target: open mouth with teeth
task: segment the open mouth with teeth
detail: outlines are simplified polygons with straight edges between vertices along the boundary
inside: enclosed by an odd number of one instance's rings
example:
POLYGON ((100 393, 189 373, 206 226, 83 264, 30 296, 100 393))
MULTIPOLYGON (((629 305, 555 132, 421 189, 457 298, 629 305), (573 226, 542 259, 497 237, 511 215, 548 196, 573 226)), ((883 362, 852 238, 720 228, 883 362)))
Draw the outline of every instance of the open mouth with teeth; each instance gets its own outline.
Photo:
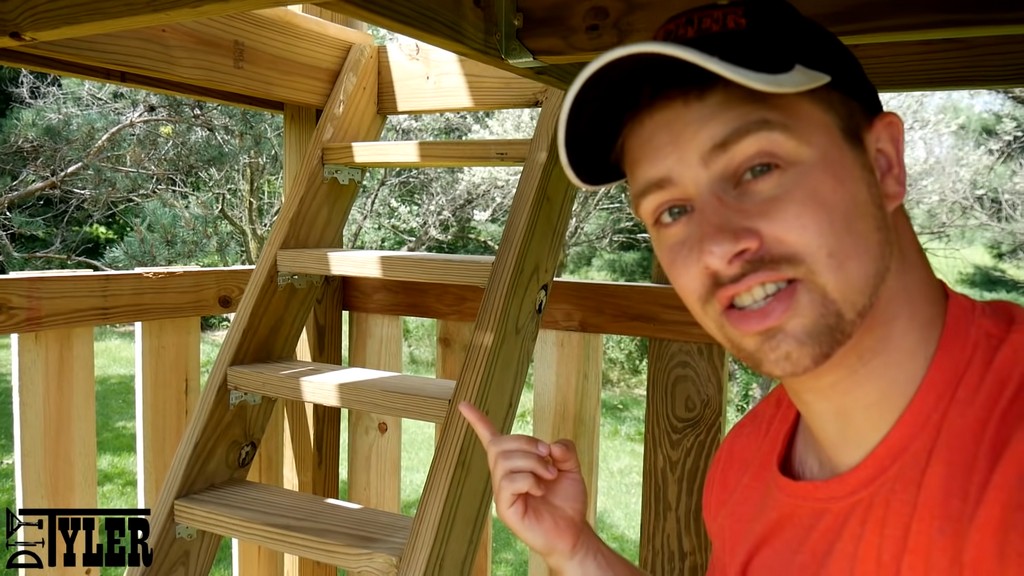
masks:
POLYGON ((775 294, 787 287, 790 281, 777 281, 757 285, 746 291, 734 296, 731 302, 731 307, 741 310, 755 310, 761 308, 771 301, 775 294))

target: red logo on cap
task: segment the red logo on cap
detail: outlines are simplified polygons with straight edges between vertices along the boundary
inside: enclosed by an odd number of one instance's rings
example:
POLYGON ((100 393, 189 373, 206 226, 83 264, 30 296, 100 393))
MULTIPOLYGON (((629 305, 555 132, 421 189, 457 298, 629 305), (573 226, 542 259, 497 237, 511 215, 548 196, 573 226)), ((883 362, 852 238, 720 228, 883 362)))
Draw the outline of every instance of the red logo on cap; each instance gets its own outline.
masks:
POLYGON ((684 12, 671 18, 655 32, 654 39, 661 41, 680 42, 702 36, 723 32, 744 30, 747 26, 746 18, 741 7, 735 7, 725 6, 684 12))

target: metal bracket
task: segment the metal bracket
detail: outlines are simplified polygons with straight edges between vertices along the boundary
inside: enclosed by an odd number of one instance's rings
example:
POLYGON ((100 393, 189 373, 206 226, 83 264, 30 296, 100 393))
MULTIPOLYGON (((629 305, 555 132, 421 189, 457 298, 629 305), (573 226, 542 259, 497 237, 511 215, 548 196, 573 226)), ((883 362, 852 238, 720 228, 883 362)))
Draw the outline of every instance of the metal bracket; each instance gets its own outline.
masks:
POLYGON ((529 68, 542 66, 546 64, 535 59, 533 55, 517 38, 517 30, 523 27, 523 14, 517 11, 517 0, 490 0, 495 12, 492 16, 495 21, 496 27, 495 38, 497 42, 499 51, 503 59, 511 65, 522 68, 529 68))
POLYGON ((340 184, 344 185, 348 184, 352 181, 361 182, 363 174, 361 169, 344 165, 332 164, 324 164, 324 181, 329 180, 332 178, 336 178, 340 184))
POLYGON ((295 273, 279 272, 278 277, 278 285, 279 289, 283 289, 286 285, 293 284, 297 288, 302 289, 311 284, 315 286, 320 286, 323 282, 323 277, 318 275, 303 274, 295 273))
POLYGON ((176 524, 175 534, 176 538, 179 538, 190 541, 195 539, 197 535, 196 529, 182 524, 176 524))
POLYGON ((229 404, 230 408, 235 408, 239 403, 245 402, 251 405, 257 405, 261 403, 262 397, 260 394, 235 390, 231 390, 229 396, 229 404))

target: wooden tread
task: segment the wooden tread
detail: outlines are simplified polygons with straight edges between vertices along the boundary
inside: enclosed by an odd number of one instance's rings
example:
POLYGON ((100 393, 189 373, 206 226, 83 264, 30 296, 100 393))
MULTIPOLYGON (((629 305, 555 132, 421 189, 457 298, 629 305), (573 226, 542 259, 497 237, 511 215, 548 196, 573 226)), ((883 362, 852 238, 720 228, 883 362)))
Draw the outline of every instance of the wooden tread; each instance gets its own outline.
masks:
POLYGON ((397 168, 434 167, 514 166, 524 164, 530 144, 530 139, 495 139, 491 140, 430 141, 392 141, 339 143, 325 144, 323 148, 323 163, 372 168, 393 167, 397 168))
POLYGON ((462 285, 487 286, 494 258, 490 256, 474 256, 392 251, 328 249, 288 249, 277 252, 278 271, 326 276, 344 276, 462 285))
POLYGON ((453 381, 354 367, 344 367, 328 364, 292 360, 229 367, 227 377, 229 389, 256 393, 267 396, 303 401, 325 406, 361 410, 383 415, 394 416, 437 423, 443 422, 455 384, 453 381))
POLYGON ((279 551, 353 570, 376 575, 394 575, 411 529, 412 517, 359 506, 355 504, 242 480, 230 480, 200 492, 174 501, 174 522, 199 530, 257 543, 279 551))

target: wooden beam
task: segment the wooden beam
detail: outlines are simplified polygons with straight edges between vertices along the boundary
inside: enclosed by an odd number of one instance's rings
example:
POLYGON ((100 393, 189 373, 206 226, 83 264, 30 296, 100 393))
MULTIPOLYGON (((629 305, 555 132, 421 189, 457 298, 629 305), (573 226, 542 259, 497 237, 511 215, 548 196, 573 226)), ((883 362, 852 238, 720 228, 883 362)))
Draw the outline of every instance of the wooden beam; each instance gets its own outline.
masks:
POLYGON ((193 574, 207 573, 217 552, 219 537, 203 531, 193 540, 176 538, 173 504, 176 499, 230 479, 243 479, 277 401, 266 397, 259 405, 241 404, 230 409, 226 375, 229 366, 290 357, 311 310, 315 292, 293 286, 278 286, 275 252, 281 248, 338 245, 358 187, 323 180, 320 149, 325 141, 364 141, 378 138, 385 119, 376 114, 377 48, 363 44, 352 48, 317 126, 307 154, 298 173, 296 192, 284 203, 272 229, 241 304, 200 397, 196 413, 176 456, 151 522, 151 546, 158 551, 149 569, 129 568, 125 576, 140 576, 144 573, 193 574))
POLYGON ((223 314, 234 311, 241 299, 252 271, 251 267, 158 271, 95 272, 90 274, 60 276, 37 274, 0 276, 0 334, 37 331, 46 329, 126 323, 153 320, 223 314))
POLYGON ((140 322, 135 324, 135 383, 138 504, 140 508, 151 508, 155 505, 178 445, 184 434, 189 417, 194 413, 200 389, 200 317, 192 317, 140 322))
POLYGON ((182 82, 94 66, 36 55, 11 49, 0 49, 0 65, 77 78, 139 88, 170 95, 191 97, 211 102, 238 106, 253 109, 280 112, 284 105, 280 102, 182 82))
POLYGON ((284 8, 228 15, 149 28, 121 31, 104 35, 25 45, 17 50, 44 57, 208 87, 216 90, 303 106, 322 107, 352 44, 371 42, 369 35, 342 27, 284 8))
MULTIPOLYGON (((322 27, 334 25, 299 17, 300 46, 314 50, 285 50, 274 56, 274 60, 289 59, 299 66, 235 68, 233 42, 230 48, 231 59, 223 56, 224 45, 217 54, 197 46, 195 34, 170 34, 165 27, 81 38, 71 42, 40 43, 30 51, 0 48, 0 64, 79 78, 119 84, 229 104, 280 112, 288 99, 302 99, 308 107, 321 108, 340 67, 341 60, 326 74, 323 67, 335 55, 316 46, 328 46, 339 38, 322 27), (135 48, 146 54, 179 54, 174 62, 158 62, 117 53, 135 48), (313 69, 316 73, 304 76, 299 86, 311 87, 311 94, 321 94, 320 100, 289 85, 295 81, 295 69, 313 69), (185 61, 179 56, 191 53, 196 59, 185 61)), ((408 43, 380 46, 379 89, 379 114, 428 113, 467 110, 487 110, 538 107, 545 85, 426 44, 408 43)), ((238 32, 250 38, 245 46, 249 55, 277 50, 260 35, 288 28, 287 14, 273 27, 238 32)), ((231 38, 234 30, 229 24, 252 17, 239 15, 215 20, 219 38, 231 38)), ((192 22, 170 30, 200 29, 206 24, 192 22)), ((259 13, 279 15, 278 9, 259 13)), ((296 30, 285 36, 294 37, 296 30)))
POLYGON ((277 260, 278 269, 283 272, 330 276, 381 278, 401 281, 461 284, 484 286, 490 276, 493 258, 488 256, 454 255, 430 253, 375 250, 317 249, 280 250, 277 260))
MULTIPOLYGON (((588 502, 587 519, 592 526, 597 527, 598 475, 602 374, 603 339, 600 335, 541 330, 536 345, 534 372, 534 436, 549 442, 568 438, 575 444, 580 463, 580 474, 586 486, 588 502)), ((531 552, 529 559, 529 576, 548 576, 552 573, 540 555, 531 552)))
MULTIPOLYGON (((80 327, 17 335, 12 338, 12 365, 15 496, 16 508, 91 508, 97 505, 97 480, 96 389, 94 374, 94 334, 92 328, 80 327)), ((55 567, 47 567, 45 571, 56 576, 81 576, 85 570, 61 562, 55 567)), ((76 537, 73 548, 78 555, 87 550, 84 539, 99 536, 95 533, 76 537)), ((25 551, 37 553, 46 563, 48 548, 24 547, 25 551)), ((17 540, 34 540, 41 531, 27 531, 32 537, 17 540)), ((33 570, 21 568, 16 572, 28 576, 33 570)), ((31 556, 22 556, 18 562, 31 562, 31 556)), ((64 547, 51 541, 47 545, 64 547)))
MULTIPOLYGON (((681 303, 673 290, 667 286, 563 280, 555 280, 541 320, 541 327, 545 329, 666 339, 678 341, 713 342, 712 338, 701 328, 681 303)), ((418 283, 358 278, 345 278, 344 306, 345 310, 382 314, 460 321, 473 321, 477 317, 484 290, 476 286, 418 283)))
POLYGON ((1017 35, 943 39, 851 45, 852 52, 860 59, 873 82, 884 91, 907 91, 949 89, 987 89, 1020 87, 1024 86, 1024 33, 1017 35))
MULTIPOLYGON (((489 18, 479 6, 495 3, 477 3, 466 0, 441 0, 427 4, 413 0, 393 0, 384 4, 375 0, 335 0, 321 5, 352 14, 372 23, 481 62, 556 87, 565 88, 586 61, 615 46, 648 38, 663 20, 686 8, 702 4, 707 0, 599 0, 583 3, 554 0, 521 0, 516 8, 524 15, 518 38, 545 65, 521 69, 502 60, 489 18)), ((910 0, 881 6, 870 0, 799 0, 795 3, 810 16, 820 21, 851 43, 885 43, 877 51, 899 59, 903 42, 959 37, 966 41, 979 37, 992 37, 987 43, 999 43, 998 37, 1024 33, 1024 6, 999 0, 983 0, 967 3, 956 0, 910 0)), ((916 67, 927 70, 933 79, 953 74, 961 79, 957 83, 978 86, 994 73, 971 74, 971 67, 910 49, 916 67)), ((996 61, 989 65, 1001 69, 999 77, 1019 75, 1020 66, 1013 63, 1002 66, 996 61)), ((1015 42, 1010 40, 1005 51, 1014 51, 1015 42)), ((894 83, 904 87, 907 82, 894 79, 894 83)), ((882 90, 893 89, 880 84, 882 90)))
POLYGON ((274 0, 92 0, 88 2, 81 0, 49 0, 43 3, 36 0, 5 0, 0 15, 0 47, 8 47, 43 41, 105 33, 156 25, 166 25, 182 21, 219 16, 234 12, 242 12, 287 5, 290 1, 274 0))
POLYGON ((399 572, 402 576, 468 574, 472 568, 483 523, 488 520, 492 493, 485 451, 457 407, 460 401, 469 401, 490 417, 498 429, 506 433, 511 429, 541 322, 540 318, 552 287, 576 193, 559 164, 554 130, 564 95, 552 89, 542 108, 528 159, 521 176, 476 323, 473 338, 436 449, 399 572))
POLYGON ((381 47, 379 110, 382 114, 426 113, 456 110, 485 110, 538 107, 546 89, 545 85, 510 72, 427 44, 416 42, 405 42, 381 47))
MULTIPOLYGON (((651 339, 648 353, 647 406, 645 423, 643 477, 641 504, 640 567, 653 576, 700 576, 707 572, 711 546, 703 521, 702 499, 705 478, 724 431, 725 397, 728 382, 724 349, 719 344, 672 342, 662 339, 651 339)), ((657 265, 654 275, 656 281, 668 281, 657 265)))
POLYGON ((324 163, 364 167, 397 167, 401 168, 430 167, 518 166, 525 162, 530 139, 490 139, 486 140, 425 141, 388 141, 332 144, 324 147, 324 163))

